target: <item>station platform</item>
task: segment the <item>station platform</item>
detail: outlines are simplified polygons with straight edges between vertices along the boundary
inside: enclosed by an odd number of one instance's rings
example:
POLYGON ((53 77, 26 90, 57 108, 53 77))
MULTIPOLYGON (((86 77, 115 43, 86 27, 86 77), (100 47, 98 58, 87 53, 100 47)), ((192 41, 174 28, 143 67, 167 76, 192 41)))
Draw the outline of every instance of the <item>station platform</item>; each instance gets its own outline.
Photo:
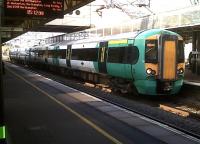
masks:
POLYGON ((137 143, 160 144, 164 143, 173 144, 179 143, 184 144, 195 144, 200 143, 200 140, 197 139, 174 129, 134 113, 84 93, 71 88, 49 79, 33 73, 22 68, 6 62, 6 74, 3 76, 4 80, 5 114, 5 120, 8 133, 8 144, 73 144, 84 143, 107 144, 114 143, 119 144, 123 143, 130 144, 137 143))
MULTIPOLYGON (((12 73, 16 73, 11 70, 6 69, 6 73, 4 77, 4 83, 5 105, 5 118, 8 134, 8 144, 49 144, 84 143, 100 143, 98 144, 107 143, 105 144, 112 143, 109 139, 87 124, 79 118, 78 118, 72 113, 67 111, 65 107, 53 100, 48 97, 48 94, 35 87, 28 84, 24 81, 12 73)), ((45 88, 40 81, 37 81, 37 76, 30 73, 17 73, 20 75, 24 75, 26 77, 31 79, 35 79, 36 85, 41 85, 45 88)), ((48 91, 54 95, 58 96, 63 97, 64 93, 54 90, 53 91, 51 87, 47 87, 48 91)), ((67 103, 71 105, 75 104, 76 106, 77 101, 67 99, 67 103)))
POLYGON ((192 73, 192 71, 190 69, 186 68, 184 78, 184 84, 190 85, 193 86, 200 87, 200 75, 199 75, 192 73))

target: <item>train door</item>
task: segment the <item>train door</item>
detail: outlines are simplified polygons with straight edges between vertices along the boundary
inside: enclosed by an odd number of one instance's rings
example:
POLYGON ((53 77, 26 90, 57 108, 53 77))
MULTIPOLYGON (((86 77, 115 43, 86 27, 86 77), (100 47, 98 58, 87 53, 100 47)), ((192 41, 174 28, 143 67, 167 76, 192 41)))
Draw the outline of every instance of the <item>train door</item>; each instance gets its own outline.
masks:
POLYGON ((99 72, 102 73, 107 73, 106 63, 107 57, 108 42, 100 42, 99 48, 98 61, 99 72))
POLYGON ((29 61, 28 59, 29 63, 31 60, 31 55, 32 51, 31 53, 31 48, 29 50, 28 57, 29 61))
POLYGON ((53 51, 53 65, 59 66, 57 65, 59 65, 58 52, 59 47, 60 46, 56 45, 53 50, 52 53, 53 51))
POLYGON ((66 61, 67 67, 71 67, 71 62, 70 64, 71 56, 71 51, 72 53, 71 45, 67 45, 66 57, 66 61))
POLYGON ((45 50, 44 54, 45 64, 48 64, 48 47, 46 47, 45 50))
POLYGON ((125 47, 125 59, 124 70, 125 78, 133 78, 133 74, 135 73, 135 67, 133 66, 136 62, 138 58, 139 53, 137 48, 132 45, 127 46, 129 47, 125 47))

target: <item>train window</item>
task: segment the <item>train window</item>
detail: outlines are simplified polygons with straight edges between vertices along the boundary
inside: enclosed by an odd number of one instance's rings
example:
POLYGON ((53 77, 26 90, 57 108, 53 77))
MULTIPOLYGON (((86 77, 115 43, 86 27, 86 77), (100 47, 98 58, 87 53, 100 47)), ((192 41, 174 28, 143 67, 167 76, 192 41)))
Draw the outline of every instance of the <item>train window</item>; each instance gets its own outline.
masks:
POLYGON ((51 58, 57 58, 57 50, 49 50, 48 53, 48 57, 51 58))
POLYGON ((57 54, 58 58, 62 59, 66 59, 66 49, 59 49, 58 51, 57 49, 57 54))
POLYGON ((139 55, 139 53, 138 48, 134 46, 135 47, 131 46, 127 46, 129 47, 123 47, 113 48, 109 48, 108 54, 108 58, 107 62, 114 63, 132 64, 136 63, 138 59, 139 55))
POLYGON ((125 63, 131 64, 135 64, 138 60, 139 56, 139 51, 137 47, 135 46, 128 46, 130 47, 126 47, 126 53, 125 57, 126 59, 125 63))
POLYGON ((177 53, 177 62, 179 63, 183 63, 184 61, 184 48, 183 41, 179 40, 178 42, 177 53))
POLYGON ((118 47, 116 48, 109 48, 108 53, 108 57, 107 62, 114 63, 123 63, 125 61, 124 57, 125 49, 122 47, 118 47))
POLYGON ((71 59, 73 60, 77 60, 92 61, 97 61, 98 57, 98 49, 96 48, 85 48, 83 49, 72 49, 72 55, 71 59))
POLYGON ((158 41, 156 40, 146 40, 145 47, 145 62, 148 63, 157 63, 158 61, 158 41))
POLYGON ((42 58, 43 56, 44 58, 44 52, 46 51, 42 50, 38 50, 38 57, 42 58))
POLYGON ((53 58, 52 53, 50 49, 48 52, 48 58, 52 58, 52 56, 53 58))

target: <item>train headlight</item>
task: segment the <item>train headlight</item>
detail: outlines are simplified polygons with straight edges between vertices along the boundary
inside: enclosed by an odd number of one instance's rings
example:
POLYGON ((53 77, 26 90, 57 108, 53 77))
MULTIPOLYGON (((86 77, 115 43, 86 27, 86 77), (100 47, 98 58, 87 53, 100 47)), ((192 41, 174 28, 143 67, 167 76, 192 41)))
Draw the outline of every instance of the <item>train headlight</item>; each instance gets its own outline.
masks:
POLYGON ((146 73, 149 75, 155 75, 156 73, 156 71, 151 69, 152 68, 147 68, 146 73))
POLYGON ((151 67, 150 69, 149 67, 146 71, 147 74, 150 75, 152 71, 151 67))
POLYGON ((178 69, 178 74, 183 74, 184 73, 184 69, 183 68, 179 68, 181 69, 178 69))

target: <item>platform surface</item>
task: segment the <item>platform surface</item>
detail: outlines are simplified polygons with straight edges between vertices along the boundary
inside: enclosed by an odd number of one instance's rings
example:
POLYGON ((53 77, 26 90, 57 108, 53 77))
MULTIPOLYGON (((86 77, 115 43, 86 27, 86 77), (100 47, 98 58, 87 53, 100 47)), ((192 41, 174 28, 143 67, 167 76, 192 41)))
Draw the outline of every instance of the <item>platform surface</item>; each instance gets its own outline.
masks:
POLYGON ((187 68, 186 67, 184 78, 184 83, 188 85, 189 85, 199 86, 200 88, 200 75, 193 73, 192 74, 192 70, 187 68))
POLYGON ((177 132, 169 128, 161 126, 133 113, 128 112, 113 105, 58 83, 11 64, 7 64, 6 74, 4 76, 5 111, 5 117, 9 135, 8 139, 10 144, 74 144, 85 143, 90 144, 124 143, 128 144, 141 143, 155 144, 168 143, 194 144, 200 142, 195 139, 187 137, 184 133, 177 132))

